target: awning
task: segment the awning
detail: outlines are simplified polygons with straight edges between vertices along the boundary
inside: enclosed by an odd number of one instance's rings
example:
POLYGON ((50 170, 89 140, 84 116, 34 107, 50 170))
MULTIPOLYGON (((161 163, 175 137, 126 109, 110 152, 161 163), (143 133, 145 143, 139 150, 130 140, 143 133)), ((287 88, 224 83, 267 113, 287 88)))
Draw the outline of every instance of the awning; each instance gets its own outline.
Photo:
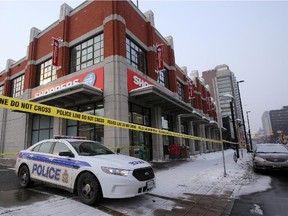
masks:
POLYGON ((181 115, 181 119, 183 119, 187 121, 191 121, 199 124, 209 124, 210 122, 210 120, 205 116, 199 113, 195 110, 194 109, 191 113, 187 114, 181 115))
POLYGON ((177 114, 191 113, 193 109, 193 108, 184 102, 180 100, 175 98, 157 87, 152 85, 150 85, 144 87, 132 90, 129 94, 129 97, 142 102, 146 104, 149 104, 153 106, 153 107, 158 106, 159 106, 165 111, 177 114))
POLYGON ((29 100, 32 102, 37 102, 45 104, 64 108, 67 107, 74 106, 83 103, 91 101, 95 101, 102 100, 103 98, 103 91, 100 89, 87 85, 83 83, 79 83, 79 84, 66 88, 57 91, 49 94, 43 95, 29 100))

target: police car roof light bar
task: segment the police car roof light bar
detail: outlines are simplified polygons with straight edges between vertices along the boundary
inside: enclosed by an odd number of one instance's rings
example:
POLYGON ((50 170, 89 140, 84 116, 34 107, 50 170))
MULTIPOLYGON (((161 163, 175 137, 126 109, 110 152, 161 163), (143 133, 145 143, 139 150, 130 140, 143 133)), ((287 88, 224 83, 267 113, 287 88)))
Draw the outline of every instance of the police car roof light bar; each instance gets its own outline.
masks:
POLYGON ((56 139, 74 139, 85 140, 88 138, 84 137, 78 136, 73 136, 59 135, 54 135, 53 138, 56 139))

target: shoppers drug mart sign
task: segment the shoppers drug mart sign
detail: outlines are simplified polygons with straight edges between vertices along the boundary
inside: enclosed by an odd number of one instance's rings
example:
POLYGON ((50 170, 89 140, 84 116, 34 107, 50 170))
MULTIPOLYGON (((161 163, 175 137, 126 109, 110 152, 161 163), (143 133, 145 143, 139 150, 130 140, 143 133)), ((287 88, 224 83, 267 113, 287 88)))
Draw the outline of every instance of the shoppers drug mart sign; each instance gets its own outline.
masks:
POLYGON ((154 85, 154 84, 136 73, 131 70, 128 69, 127 73, 128 85, 128 90, 129 92, 134 89, 141 88, 139 87, 144 87, 150 85, 154 85))
POLYGON ((104 82, 103 78, 104 76, 104 72, 103 67, 99 69, 95 70, 76 76, 57 83, 55 83, 51 85, 45 85, 45 87, 32 91, 31 95, 31 99, 50 94, 73 86, 81 83, 84 84, 98 88, 102 90, 104 90, 104 82))

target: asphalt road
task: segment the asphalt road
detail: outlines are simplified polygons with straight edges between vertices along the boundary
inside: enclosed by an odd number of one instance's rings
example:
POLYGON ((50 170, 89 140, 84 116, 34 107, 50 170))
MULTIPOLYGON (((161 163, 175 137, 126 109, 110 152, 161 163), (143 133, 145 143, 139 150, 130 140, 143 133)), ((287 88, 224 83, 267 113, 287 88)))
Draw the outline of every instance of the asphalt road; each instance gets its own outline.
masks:
POLYGON ((270 216, 288 216, 287 210, 288 196, 288 173, 266 172, 265 173, 261 173, 261 175, 266 175, 270 176, 272 180, 271 185, 272 188, 264 192, 260 192, 248 195, 242 196, 241 195, 240 199, 235 200, 233 208, 230 215, 233 216, 244 216, 242 215, 249 216, 261 215, 270 216))
MULTIPOLYGON (((238 199, 236 199, 230 215, 233 216, 253 216, 257 215, 274 216, 287 216, 288 190, 288 173, 283 174, 275 173, 263 173, 259 175, 266 175, 270 176, 272 180, 271 183, 272 188, 264 192, 258 192, 253 194, 242 196, 238 199)), ((77 196, 62 190, 45 186, 40 184, 35 184, 32 189, 26 189, 20 188, 18 180, 13 169, 6 167, 0 165, 0 207, 9 208, 15 206, 28 205, 38 201, 43 201, 49 199, 53 194, 77 200, 77 196)), ((97 208, 107 212, 112 213, 113 209, 109 209, 104 206, 98 206, 97 208)), ((112 215, 121 215, 116 210, 112 215)))

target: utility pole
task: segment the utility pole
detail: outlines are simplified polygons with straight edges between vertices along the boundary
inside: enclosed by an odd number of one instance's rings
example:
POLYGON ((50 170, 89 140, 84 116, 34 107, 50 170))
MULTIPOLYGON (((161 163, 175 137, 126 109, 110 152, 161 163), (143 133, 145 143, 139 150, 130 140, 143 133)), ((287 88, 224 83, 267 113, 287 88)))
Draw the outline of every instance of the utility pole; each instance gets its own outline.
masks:
MULTIPOLYGON (((245 124, 243 110, 241 97, 240 93, 239 84, 240 83, 244 82, 244 80, 239 80, 241 81, 237 81, 237 85, 239 96, 240 106, 241 110, 242 120, 243 122, 242 123, 244 131, 245 141, 247 145, 248 143, 248 141, 247 137, 245 124)), ((248 152, 249 148, 248 150, 249 147, 248 144, 247 146, 246 147, 248 152)))
MULTIPOLYGON (((236 129, 235 118, 233 108, 233 97, 232 100, 230 102, 230 107, 232 119, 233 126, 234 136, 234 142, 238 142, 237 132, 236 129)), ((240 145, 236 144, 236 150, 237 158, 239 158, 239 146, 240 145)))
POLYGON ((247 118, 248 128, 248 133, 250 145, 250 149, 252 152, 253 148, 251 136, 251 133, 249 120, 248 113, 252 112, 250 111, 246 111, 247 118))

